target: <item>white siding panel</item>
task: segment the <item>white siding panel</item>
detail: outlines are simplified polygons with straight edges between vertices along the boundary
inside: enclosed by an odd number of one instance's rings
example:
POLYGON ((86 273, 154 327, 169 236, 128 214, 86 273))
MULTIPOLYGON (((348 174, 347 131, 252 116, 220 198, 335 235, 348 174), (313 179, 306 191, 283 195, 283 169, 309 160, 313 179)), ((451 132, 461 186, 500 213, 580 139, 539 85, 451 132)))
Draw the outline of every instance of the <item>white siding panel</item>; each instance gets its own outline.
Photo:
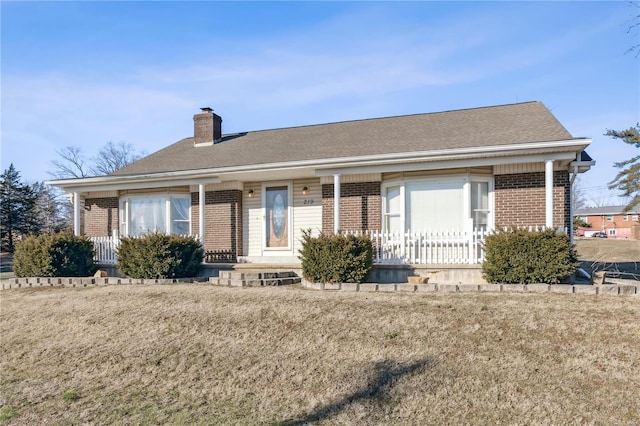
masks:
MULTIPOLYGON (((494 174, 498 175, 501 174, 516 174, 520 173, 545 172, 545 164, 541 162, 537 163, 532 163, 512 164, 498 165, 494 166, 494 174)), ((566 170, 566 165, 564 168, 561 163, 557 160, 554 164, 554 170, 566 170)))
POLYGON ((294 256, 298 256, 298 251, 301 247, 302 230, 311 228, 315 235, 319 233, 322 227, 322 195, 320 179, 307 179, 305 180, 295 180, 293 186, 293 239, 294 256), (302 193, 305 186, 309 188, 307 196, 302 193))
MULTIPOLYGON (((366 174, 349 174, 341 175, 341 183, 367 182, 376 182, 382 180, 382 173, 368 173, 366 174)), ((334 180, 334 176, 321 176, 321 184, 333 184, 334 180)))
POLYGON ((243 194, 243 251, 245 256, 262 256, 262 241, 263 223, 262 198, 261 183, 245 183, 243 194), (249 197, 248 193, 252 188, 253 192, 253 197, 249 197))

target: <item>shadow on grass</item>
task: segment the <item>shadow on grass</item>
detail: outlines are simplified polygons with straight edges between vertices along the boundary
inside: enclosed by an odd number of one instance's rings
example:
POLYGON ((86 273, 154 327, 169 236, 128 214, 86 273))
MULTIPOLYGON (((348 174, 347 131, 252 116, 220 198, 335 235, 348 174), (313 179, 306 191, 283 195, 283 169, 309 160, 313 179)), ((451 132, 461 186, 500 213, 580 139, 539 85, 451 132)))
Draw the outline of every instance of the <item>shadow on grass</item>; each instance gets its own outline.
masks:
POLYGON ((640 262, 606 262, 593 260, 583 260, 580 262, 582 267, 589 271, 606 271, 608 276, 612 278, 619 278, 633 280, 640 280, 640 262))
POLYGON ((335 402, 319 408, 315 411, 297 419, 288 419, 279 424, 282 426, 297 426, 320 421, 328 418, 344 409, 351 404, 363 400, 375 400, 382 402, 389 397, 390 390, 402 377, 433 367, 436 363, 431 359, 426 359, 404 365, 400 365, 388 360, 376 363, 373 367, 375 374, 369 381, 368 385, 362 389, 351 394, 335 402))

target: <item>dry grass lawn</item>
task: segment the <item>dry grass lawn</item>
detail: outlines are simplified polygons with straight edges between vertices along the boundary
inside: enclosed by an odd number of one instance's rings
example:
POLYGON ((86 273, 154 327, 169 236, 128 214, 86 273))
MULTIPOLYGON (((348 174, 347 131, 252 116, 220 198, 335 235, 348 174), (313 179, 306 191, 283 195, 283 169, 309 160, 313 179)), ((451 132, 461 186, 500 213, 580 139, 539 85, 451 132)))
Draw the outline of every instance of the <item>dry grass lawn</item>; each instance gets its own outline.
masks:
POLYGON ((0 414, 7 424, 295 424, 640 424, 640 299, 636 297, 588 296, 551 294, 383 294, 318 292, 295 287, 241 289, 188 284, 184 285, 1 290, 0 414))

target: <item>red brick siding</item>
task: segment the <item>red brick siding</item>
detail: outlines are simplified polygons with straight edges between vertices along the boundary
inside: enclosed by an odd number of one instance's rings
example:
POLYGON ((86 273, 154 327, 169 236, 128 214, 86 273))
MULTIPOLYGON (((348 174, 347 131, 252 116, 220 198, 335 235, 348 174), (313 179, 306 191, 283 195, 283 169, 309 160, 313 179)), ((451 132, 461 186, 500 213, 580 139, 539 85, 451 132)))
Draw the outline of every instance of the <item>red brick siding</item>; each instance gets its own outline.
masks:
MULTIPOLYGON (((340 226, 342 230, 381 230, 381 186, 380 182, 357 182, 355 183, 341 183, 340 190, 341 195, 340 226)), ((333 232, 334 208, 334 191, 333 184, 322 184, 322 230, 325 232, 333 232)))
POLYGON ((604 215, 589 215, 587 221, 591 226, 590 230, 611 229, 625 228, 629 228, 638 223, 638 222, 632 220, 635 213, 628 213, 629 214, 604 215), (613 216, 613 221, 608 221, 606 218, 609 216, 613 216), (628 220, 624 222, 623 217, 626 215, 628 216, 628 220))
POLYGON ((84 215, 83 222, 83 233, 87 236, 91 237, 96 236, 111 236, 113 231, 119 229, 119 199, 116 197, 111 197, 107 198, 89 198, 85 199, 85 207, 83 211, 84 215))
MULTIPOLYGON (((510 226, 544 226, 546 221, 545 194, 545 172, 534 172, 530 173, 495 175, 495 224, 498 228, 510 226)), ((554 227, 569 226, 570 212, 570 185, 568 171, 555 171, 554 176, 553 203, 554 218, 554 227)))
MULTIPOLYGON (((232 251, 238 256, 242 256, 242 191, 236 190, 226 190, 222 191, 205 191, 205 207, 204 246, 206 251, 232 251)), ((199 194, 195 191, 191 196, 191 228, 194 235, 199 235, 199 194)))

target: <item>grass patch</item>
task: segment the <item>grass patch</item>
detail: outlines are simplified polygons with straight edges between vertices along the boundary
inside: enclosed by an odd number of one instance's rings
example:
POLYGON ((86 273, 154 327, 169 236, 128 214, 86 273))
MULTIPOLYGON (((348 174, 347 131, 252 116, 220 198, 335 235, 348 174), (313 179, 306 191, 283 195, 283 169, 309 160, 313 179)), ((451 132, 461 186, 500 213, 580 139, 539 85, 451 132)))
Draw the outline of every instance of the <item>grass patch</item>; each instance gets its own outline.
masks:
POLYGON ((172 286, 149 285, 5 290, 0 293, 0 386, 1 404, 20 410, 19 424, 42 424, 44 418, 70 424, 183 424, 195 421, 201 424, 575 424, 640 424, 640 401, 637 397, 640 351, 640 305, 637 298, 551 294, 447 293, 421 294, 316 292, 288 287, 240 289, 184 284, 172 286), (66 388, 83 401, 74 405, 61 392, 66 388))
POLYGON ((2 422, 7 421, 17 416, 19 414, 10 406, 5 406, 1 408, 0 409, 0 421, 2 422))
POLYGON ((78 390, 72 389, 64 392, 62 396, 63 400, 68 401, 75 401, 75 400, 79 399, 79 395, 77 391, 78 390))

